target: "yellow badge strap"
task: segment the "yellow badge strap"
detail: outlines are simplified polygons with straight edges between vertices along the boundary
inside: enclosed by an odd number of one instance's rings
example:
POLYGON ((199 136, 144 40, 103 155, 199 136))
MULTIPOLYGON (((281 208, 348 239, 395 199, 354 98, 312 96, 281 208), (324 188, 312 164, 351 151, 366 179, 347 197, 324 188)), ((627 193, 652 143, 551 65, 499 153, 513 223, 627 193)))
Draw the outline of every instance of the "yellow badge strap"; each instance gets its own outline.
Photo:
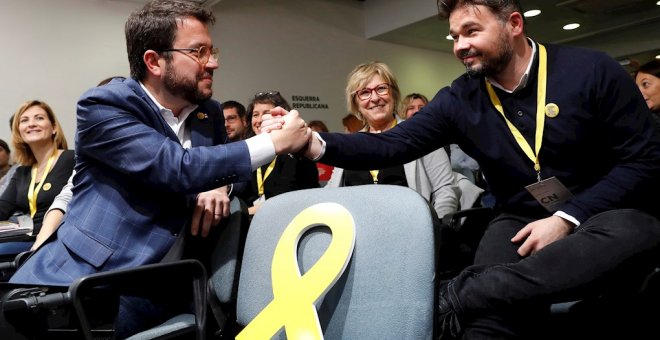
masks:
POLYGON ((273 170, 274 166, 275 166, 276 158, 271 161, 271 162, 267 168, 265 173, 262 177, 262 174, 261 167, 258 168, 256 177, 257 179, 258 192, 259 196, 265 195, 264 194, 264 183, 265 181, 273 170))
POLYGON ((547 76, 547 55, 545 47, 538 43, 539 49, 538 84, 537 95, 537 110, 536 123, 535 146, 534 152, 520 132, 506 117, 501 103, 491 84, 486 80, 486 85, 490 99, 497 110, 503 117, 516 140, 519 145, 524 152, 534 164, 534 168, 537 173, 537 177, 540 182, 540 173, 539 152, 541 148, 544 128, 547 76))
POLYGON ((41 188, 44 183, 47 176, 55 159, 57 158, 58 152, 57 148, 55 148, 52 154, 49 158, 38 185, 35 190, 35 186, 38 168, 37 164, 33 164, 31 172, 31 181, 28 190, 28 199, 30 211, 30 215, 32 218, 36 214, 37 208, 37 197, 39 192, 41 188))
POLYGON ((284 231, 275 249, 272 264, 272 282, 274 299, 237 335, 236 340, 270 339, 284 326, 287 339, 300 339, 319 340, 323 338, 315 303, 335 284, 346 268, 352 255, 355 244, 355 223, 349 211, 338 203, 320 203, 305 209, 294 218, 284 231), (321 257, 305 274, 301 276, 296 256, 298 243, 302 235, 309 229, 325 225, 331 229, 332 238, 328 247, 321 257))
MULTIPOLYGON (((369 171, 372 177, 373 181, 374 184, 378 184, 378 178, 379 170, 371 170, 369 171)), ((390 128, 390 129, 397 125, 398 122, 396 118, 394 118, 394 120, 390 128)))

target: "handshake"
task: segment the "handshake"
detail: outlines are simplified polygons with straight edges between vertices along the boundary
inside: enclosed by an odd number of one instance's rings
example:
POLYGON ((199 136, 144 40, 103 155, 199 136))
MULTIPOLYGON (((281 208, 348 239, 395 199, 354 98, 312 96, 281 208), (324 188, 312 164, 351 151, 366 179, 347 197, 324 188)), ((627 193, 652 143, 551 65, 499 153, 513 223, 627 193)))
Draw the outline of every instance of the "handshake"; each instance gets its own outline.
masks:
POLYGON ((268 132, 275 147, 276 154, 296 154, 303 155, 310 159, 314 159, 320 155, 322 147, 321 142, 313 135, 311 130, 296 110, 287 111, 279 106, 270 110, 268 114, 263 115, 260 129, 262 134, 268 132))

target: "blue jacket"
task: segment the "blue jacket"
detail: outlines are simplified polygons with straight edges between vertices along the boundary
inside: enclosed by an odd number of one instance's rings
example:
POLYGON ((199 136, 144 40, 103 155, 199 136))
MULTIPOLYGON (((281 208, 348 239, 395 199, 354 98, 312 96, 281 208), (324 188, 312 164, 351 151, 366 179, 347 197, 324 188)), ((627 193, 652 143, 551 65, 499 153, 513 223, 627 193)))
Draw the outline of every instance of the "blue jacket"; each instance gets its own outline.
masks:
POLYGON ((55 238, 41 247, 12 277, 11 282, 67 285, 77 278, 92 273, 159 262, 172 245, 179 232, 186 232, 196 194, 233 182, 249 180, 252 172, 249 152, 245 141, 222 145, 226 139, 222 110, 217 102, 208 100, 191 113, 187 121, 191 129, 192 148, 185 150, 154 104, 135 80, 117 78, 105 86, 94 88, 84 93, 78 103, 77 116, 76 149, 77 160, 72 202, 55 238))

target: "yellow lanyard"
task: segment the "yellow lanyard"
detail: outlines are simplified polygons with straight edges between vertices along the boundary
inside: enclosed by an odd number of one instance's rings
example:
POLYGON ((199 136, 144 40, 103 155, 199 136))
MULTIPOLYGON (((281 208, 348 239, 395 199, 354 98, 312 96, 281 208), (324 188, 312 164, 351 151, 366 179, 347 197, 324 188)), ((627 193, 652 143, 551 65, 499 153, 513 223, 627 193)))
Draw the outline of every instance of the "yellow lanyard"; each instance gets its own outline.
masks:
POLYGON ((58 152, 57 148, 55 148, 54 151, 48 160, 45 168, 38 185, 35 190, 35 185, 37 174, 38 168, 37 164, 32 165, 31 177, 31 181, 28 190, 28 199, 30 211, 30 216, 33 218, 37 210, 37 197, 40 190, 45 181, 48 174, 55 159, 57 158, 58 152))
MULTIPOLYGON (((369 173, 371 174, 373 181, 374 184, 378 184, 378 178, 379 170, 370 170, 369 173)), ((397 125, 397 119, 395 118, 390 128, 390 129, 397 125)))
POLYGON ((539 61, 538 78, 537 101, 536 131, 535 136, 535 152, 533 150, 517 128, 508 120, 504 113, 503 107, 492 86, 487 80, 486 85, 490 99, 497 110, 502 115, 514 137, 521 148, 528 157, 534 164, 534 168, 537 173, 537 178, 540 182, 540 172, 541 168, 539 162, 539 152, 541 148, 544 127, 546 95, 547 67, 547 55, 544 45, 538 44, 539 48, 539 61))
POLYGON ((264 194, 264 183, 272 171, 275 165, 276 158, 271 161, 271 162, 267 168, 264 176, 262 176, 262 174, 261 167, 258 168, 256 177, 257 177, 258 192, 259 196, 265 195, 264 194))

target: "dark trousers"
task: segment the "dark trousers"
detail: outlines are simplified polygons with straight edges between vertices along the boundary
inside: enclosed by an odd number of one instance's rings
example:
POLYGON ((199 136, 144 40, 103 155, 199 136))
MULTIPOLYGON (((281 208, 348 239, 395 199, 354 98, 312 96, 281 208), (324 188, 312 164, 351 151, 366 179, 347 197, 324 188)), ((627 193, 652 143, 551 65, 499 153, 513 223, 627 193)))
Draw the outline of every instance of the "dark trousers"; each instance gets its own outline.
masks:
POLYGON ((641 283, 644 278, 660 261, 658 256, 660 245, 660 223, 656 218, 636 210, 625 209, 609 211, 596 215, 581 224, 573 233, 562 239, 548 245, 533 255, 523 258, 516 253, 519 244, 513 244, 510 240, 519 230, 535 219, 503 214, 492 221, 485 233, 475 256, 475 265, 468 267, 448 284, 448 296, 461 321, 466 338, 538 338, 542 337, 550 303, 574 300, 622 290, 641 283))

